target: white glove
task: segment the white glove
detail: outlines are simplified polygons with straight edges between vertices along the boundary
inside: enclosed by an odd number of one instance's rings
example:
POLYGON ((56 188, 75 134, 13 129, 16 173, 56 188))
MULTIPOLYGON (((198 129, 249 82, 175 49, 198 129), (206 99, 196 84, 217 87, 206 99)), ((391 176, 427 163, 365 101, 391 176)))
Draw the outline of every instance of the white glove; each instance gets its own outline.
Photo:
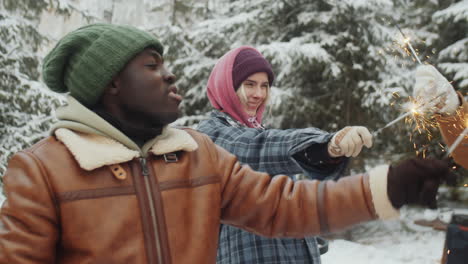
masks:
POLYGON ((459 106, 459 102, 458 97, 453 87, 448 81, 436 68, 431 65, 420 65, 416 70, 416 79, 413 91, 413 97, 422 105, 424 111, 453 114, 459 106))
POLYGON ((348 157, 356 157, 361 151, 364 144, 369 149, 372 145, 372 135, 366 127, 358 126, 347 126, 341 130, 336 133, 332 138, 328 144, 328 151, 330 156, 333 157, 345 156, 348 157))

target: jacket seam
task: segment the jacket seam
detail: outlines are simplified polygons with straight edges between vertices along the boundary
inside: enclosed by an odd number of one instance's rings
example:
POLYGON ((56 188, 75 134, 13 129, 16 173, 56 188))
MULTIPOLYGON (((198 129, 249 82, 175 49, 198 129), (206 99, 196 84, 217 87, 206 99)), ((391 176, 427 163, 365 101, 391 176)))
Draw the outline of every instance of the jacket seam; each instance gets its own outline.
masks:
POLYGON ((329 228, 326 209, 325 203, 326 197, 326 181, 321 181, 318 185, 317 195, 318 211, 319 221, 321 233, 324 234, 329 233, 329 228))
POLYGON ((362 176, 362 180, 361 180, 363 192, 364 192, 365 203, 370 213, 373 218, 378 218, 378 216, 375 208, 372 202, 372 195, 370 190, 369 181, 369 176, 370 175, 366 174, 362 176))
POLYGON ((55 140, 55 138, 51 136, 45 138, 34 145, 27 149, 19 152, 25 152, 32 153, 44 146, 44 145, 48 143, 48 141, 52 139, 55 140))
POLYGON ((175 180, 162 182, 160 184, 160 190, 163 191, 167 191, 167 190, 183 188, 198 187, 211 184, 217 183, 221 182, 220 181, 219 177, 215 176, 208 176, 204 177, 200 177, 192 179, 175 180))
MULTIPOLYGON (((218 158, 217 151, 215 151, 217 145, 212 142, 212 144, 216 147, 212 148, 207 147, 209 144, 209 140, 211 140, 207 135, 189 128, 185 129, 184 130, 197 133, 199 134, 203 143, 204 148, 206 149, 209 154, 211 159, 214 163, 215 164, 217 164, 218 158)), ((191 135, 191 133, 188 133, 192 136, 197 143, 198 143, 194 136, 191 135)), ((217 171, 219 171, 218 169, 217 167, 217 171)), ((221 178, 220 181, 221 183, 221 178)))
MULTIPOLYGON (((204 134, 203 133, 202 138, 204 145, 212 159, 213 160, 213 164, 216 164, 216 172, 222 171, 218 166, 219 157, 217 149, 216 150, 217 146, 215 143, 211 143, 214 145, 214 148, 209 148, 205 146, 207 146, 209 142, 208 139, 210 139, 207 135, 204 134)), ((220 186, 221 189, 219 195, 220 201, 223 201, 223 195, 226 183, 223 182, 223 179, 224 175, 220 176, 218 175, 220 186)))
MULTIPOLYGON (((21 151, 18 153, 23 153, 34 161, 40 170, 41 177, 47 187, 47 191, 53 202, 55 207, 55 212, 57 219, 57 224, 60 223, 60 209, 58 200, 56 194, 53 190, 52 186, 49 181, 49 174, 48 174, 39 157, 38 157, 31 151, 21 151)), ((45 140, 44 142, 41 146, 47 142, 45 140)))
POLYGON ((204 146, 208 151, 208 152, 210 155, 212 160, 217 160, 217 157, 218 156, 213 154, 213 152, 212 148, 208 148, 206 147, 208 144, 208 136, 204 134, 201 134, 202 139, 204 144, 204 146), (216 156, 216 157, 213 157, 215 156, 216 156))
POLYGON ((61 203, 71 202, 74 201, 91 199, 111 197, 115 196, 119 196, 130 195, 135 194, 135 190, 134 186, 123 186, 121 187, 111 187, 95 189, 80 190, 74 191, 63 192, 58 194, 58 198, 61 203))

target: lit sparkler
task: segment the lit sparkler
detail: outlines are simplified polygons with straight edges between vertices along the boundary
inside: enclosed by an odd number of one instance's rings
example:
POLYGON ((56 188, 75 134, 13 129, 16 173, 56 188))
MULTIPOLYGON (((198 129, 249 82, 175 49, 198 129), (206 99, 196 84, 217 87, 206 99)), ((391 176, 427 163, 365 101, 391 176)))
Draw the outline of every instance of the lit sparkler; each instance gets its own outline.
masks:
POLYGON ((392 121, 388 123, 384 126, 373 132, 372 135, 375 136, 385 129, 393 125, 402 120, 404 120, 408 123, 416 123, 416 128, 421 135, 421 130, 427 130, 427 127, 435 127, 434 123, 429 121, 424 114, 429 108, 433 107, 438 102, 433 102, 446 94, 442 93, 434 97, 432 100, 425 104, 418 104, 417 100, 409 97, 410 103, 407 108, 407 112, 401 115, 392 121))
POLYGON ((407 44, 410 49, 410 50, 415 58, 418 62, 419 64, 423 64, 422 63, 417 55, 416 51, 414 49, 411 44, 410 39, 411 38, 407 37, 398 25, 398 24, 395 23, 395 27, 396 26, 403 37, 404 38, 403 41, 406 45, 407 44))
MULTIPOLYGON (((413 132, 417 132, 421 135, 424 133, 427 137, 427 141, 431 141, 433 137, 432 131, 437 130, 437 123, 435 119, 430 116, 426 115, 426 112, 433 112, 434 110, 429 108, 434 107, 437 103, 433 103, 437 97, 434 98, 425 105, 418 106, 418 100, 410 97, 410 101, 412 102, 412 106, 411 111, 414 114, 405 120, 410 126, 414 127, 413 132)), ((416 135, 412 132, 410 135, 410 141, 414 141, 413 146, 416 151, 416 155, 422 154, 422 157, 425 158, 429 145, 427 144, 418 147, 416 143, 412 138, 416 135)))
MULTIPOLYGON (((444 94, 440 94, 431 100, 428 105, 420 105, 419 107, 416 101, 410 97, 412 107, 409 108, 408 112, 403 114, 395 119, 384 126, 373 132, 372 135, 375 136, 379 134, 383 130, 397 123, 402 120, 405 120, 411 124, 413 119, 416 124, 416 128, 421 134, 421 128, 426 129, 426 125, 429 123, 423 114, 427 108, 431 107, 435 104, 431 103, 444 94)), ((415 59, 417 60, 419 64, 422 64, 410 42, 410 38, 406 36, 400 27, 395 22, 395 25, 399 31, 403 38, 403 43, 408 46, 415 59)))
POLYGON ((410 111, 398 117, 384 126, 373 132, 372 134, 374 137, 378 134, 383 130, 393 125, 403 119, 407 117, 413 113, 410 111))

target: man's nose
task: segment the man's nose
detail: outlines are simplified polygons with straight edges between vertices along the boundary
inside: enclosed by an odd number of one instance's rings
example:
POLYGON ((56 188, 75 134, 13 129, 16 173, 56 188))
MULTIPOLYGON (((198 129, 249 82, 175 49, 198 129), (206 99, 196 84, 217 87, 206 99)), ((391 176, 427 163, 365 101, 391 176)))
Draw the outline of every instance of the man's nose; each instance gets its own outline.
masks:
POLYGON ((168 69, 164 69, 164 73, 163 75, 164 81, 165 81, 170 84, 176 83, 175 82, 176 80, 176 76, 170 71, 168 69))

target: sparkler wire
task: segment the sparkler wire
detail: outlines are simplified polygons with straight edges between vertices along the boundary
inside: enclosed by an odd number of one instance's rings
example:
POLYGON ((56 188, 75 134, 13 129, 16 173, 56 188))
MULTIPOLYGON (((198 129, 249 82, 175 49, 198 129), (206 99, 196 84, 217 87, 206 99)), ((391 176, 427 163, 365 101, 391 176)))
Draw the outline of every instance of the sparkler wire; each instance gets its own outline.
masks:
POLYGON ((408 112, 398 117, 384 126, 373 132, 372 133, 373 136, 375 136, 380 133, 380 132, 386 128, 387 128, 393 125, 399 121, 403 119, 413 113, 410 112, 408 112))
MULTIPOLYGON (((398 117, 392 121, 388 123, 383 127, 379 128, 379 129, 372 132, 372 134, 374 137, 380 133, 383 130, 393 125, 399 121, 403 119, 412 114, 412 111, 408 111, 408 112, 398 117)), ((419 107, 421 110, 422 113, 426 107, 429 106, 430 108, 432 102, 440 97, 445 95, 445 93, 441 93, 433 98, 433 99, 425 104, 423 104, 419 107)))
POLYGON ((453 144, 452 144, 447 152, 446 157, 449 157, 450 155, 457 147, 462 141, 464 138, 468 133, 468 127, 462 131, 462 132, 456 139, 453 144))
POLYGON ((416 60, 417 60, 419 64, 423 64, 422 63, 418 57, 410 42, 410 39, 406 36, 402 30, 398 25, 396 22, 395 25, 396 26, 403 37, 404 39, 406 44, 407 44, 416 60))
MULTIPOLYGON (((419 64, 422 64, 411 44, 408 37, 407 37, 397 23, 395 21, 395 25, 405 40, 405 43, 409 45, 408 46, 410 49, 414 57, 415 57, 419 64)), ((375 136, 381 132, 384 129, 391 126, 399 121, 403 119, 411 114, 411 112, 408 112, 398 117, 394 120, 388 123, 388 124, 381 128, 373 132, 372 133, 373 136, 375 136)), ((444 94, 440 94, 430 101, 431 102, 439 97, 443 95, 444 94)), ((421 107, 424 106, 423 104, 421 107)))

